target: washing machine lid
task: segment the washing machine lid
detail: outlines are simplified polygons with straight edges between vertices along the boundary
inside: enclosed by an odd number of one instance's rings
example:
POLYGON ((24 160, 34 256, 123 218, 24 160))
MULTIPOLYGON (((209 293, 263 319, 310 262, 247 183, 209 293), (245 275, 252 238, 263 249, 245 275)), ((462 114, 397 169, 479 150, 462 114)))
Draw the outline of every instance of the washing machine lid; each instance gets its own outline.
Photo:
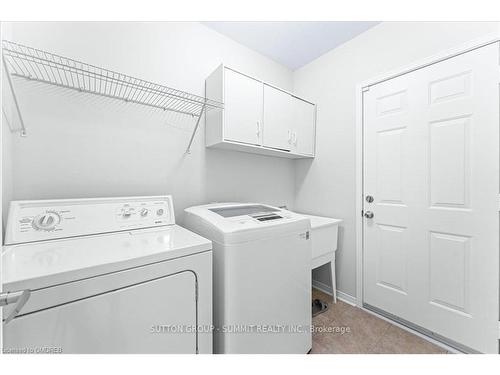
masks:
POLYGON ((296 231, 307 231, 310 227, 310 221, 302 215, 283 209, 268 205, 256 203, 217 203, 192 207, 185 210, 186 214, 185 222, 188 228, 195 230, 199 227, 204 227, 204 230, 197 231, 211 240, 222 243, 237 243, 273 237, 285 233, 296 231))
POLYGON ((239 205, 219 206, 211 208, 207 208, 211 211, 225 218, 240 216, 248 216, 252 217, 267 216, 274 216, 272 215, 267 215, 273 213, 277 215, 280 211, 280 209, 269 206, 258 204, 245 204, 243 205, 239 205))
POLYGON ((66 239, 52 240, 40 242, 5 246, 2 253, 2 278, 4 291, 11 291, 27 289, 34 290, 114 272, 211 250, 212 246, 210 241, 177 225, 167 226, 66 239))

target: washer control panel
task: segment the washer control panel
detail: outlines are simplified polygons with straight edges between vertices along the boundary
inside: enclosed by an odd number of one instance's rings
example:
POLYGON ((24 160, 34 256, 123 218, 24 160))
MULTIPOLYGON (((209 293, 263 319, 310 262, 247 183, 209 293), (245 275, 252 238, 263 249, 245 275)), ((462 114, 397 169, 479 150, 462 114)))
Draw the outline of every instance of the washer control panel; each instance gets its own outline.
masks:
POLYGON ((137 229, 175 224, 172 196, 152 196, 150 197, 136 197, 58 200, 18 201, 11 202, 6 231, 5 244, 12 244, 85 235, 104 233, 133 229, 137 229))
POLYGON ((133 202, 129 203, 126 203, 117 209, 117 220, 123 224, 135 222, 147 222, 154 221, 162 222, 169 216, 170 210, 166 205, 156 202, 133 202))

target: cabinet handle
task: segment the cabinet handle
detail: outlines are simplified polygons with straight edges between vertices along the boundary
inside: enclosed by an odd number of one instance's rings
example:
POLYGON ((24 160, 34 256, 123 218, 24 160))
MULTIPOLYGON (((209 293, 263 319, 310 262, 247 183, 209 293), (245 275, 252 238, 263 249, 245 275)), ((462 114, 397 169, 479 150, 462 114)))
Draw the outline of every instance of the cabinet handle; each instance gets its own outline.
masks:
POLYGON ((257 121, 256 124, 257 129, 256 132, 257 137, 260 137, 260 131, 261 133, 260 126, 260 121, 257 121))
POLYGON ((297 145, 297 133, 295 132, 293 132, 293 141, 292 141, 294 145, 297 145))
POLYGON ((288 143, 291 144, 292 142, 292 133, 290 129, 288 129, 288 143))

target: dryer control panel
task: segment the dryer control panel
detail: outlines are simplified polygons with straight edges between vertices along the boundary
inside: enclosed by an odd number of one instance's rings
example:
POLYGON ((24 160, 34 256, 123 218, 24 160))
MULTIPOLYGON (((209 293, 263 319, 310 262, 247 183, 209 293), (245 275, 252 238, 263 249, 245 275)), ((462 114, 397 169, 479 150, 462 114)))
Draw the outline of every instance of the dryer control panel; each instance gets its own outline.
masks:
POLYGON ((171 196, 150 196, 148 197, 136 197, 58 200, 18 201, 11 202, 6 233, 5 244, 12 244, 104 233, 176 224, 175 223, 173 204, 171 196))

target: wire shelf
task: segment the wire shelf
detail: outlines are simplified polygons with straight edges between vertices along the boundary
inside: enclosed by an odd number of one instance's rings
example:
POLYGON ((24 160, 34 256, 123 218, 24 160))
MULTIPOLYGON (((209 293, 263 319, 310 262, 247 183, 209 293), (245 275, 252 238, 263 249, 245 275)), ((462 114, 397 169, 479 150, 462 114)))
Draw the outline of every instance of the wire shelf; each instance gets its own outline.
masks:
MULTIPOLYGON (((215 109, 224 109, 222 103, 199 96, 120 73, 48 52, 5 40, 3 40, 2 45, 4 64, 10 75, 70 89, 148 106, 164 110, 197 117, 197 122, 190 143, 190 147, 195 133, 198 128, 200 119, 204 111, 215 109)), ((8 81, 12 88, 12 82, 8 81)))

